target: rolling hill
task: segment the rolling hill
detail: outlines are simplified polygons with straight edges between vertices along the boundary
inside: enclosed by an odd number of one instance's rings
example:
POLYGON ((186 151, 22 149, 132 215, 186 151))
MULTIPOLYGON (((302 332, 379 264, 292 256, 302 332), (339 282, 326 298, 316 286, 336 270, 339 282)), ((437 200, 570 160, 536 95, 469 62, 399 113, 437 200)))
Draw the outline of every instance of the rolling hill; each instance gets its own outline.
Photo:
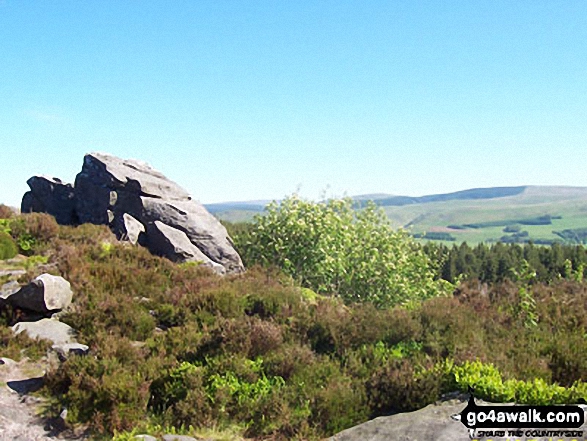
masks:
MULTIPOLYGON (((393 226, 405 228, 416 236, 431 239, 473 243, 502 241, 521 242, 530 240, 540 243, 550 243, 557 241, 572 243, 587 243, 587 187, 543 186, 518 186, 469 189, 457 192, 416 197, 379 194, 357 196, 353 198, 360 208, 370 199, 383 208, 393 226)), ((255 214, 262 213, 266 201, 252 201, 212 204, 206 206, 213 214, 223 220, 237 222, 250 220, 255 214)))

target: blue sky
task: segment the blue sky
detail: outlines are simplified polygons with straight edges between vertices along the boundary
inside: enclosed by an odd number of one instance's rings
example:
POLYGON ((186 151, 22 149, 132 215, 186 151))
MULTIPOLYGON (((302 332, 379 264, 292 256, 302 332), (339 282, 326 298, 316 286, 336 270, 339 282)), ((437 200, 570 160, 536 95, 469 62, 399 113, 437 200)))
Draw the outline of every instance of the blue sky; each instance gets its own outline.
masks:
POLYGON ((478 187, 534 184, 587 186, 587 1, 482 1, 274 1, 132 1, 0 0, 0 202, 18 206, 30 175, 47 174, 73 182, 86 152, 101 151, 149 162, 203 202, 280 198, 296 191, 308 198, 384 192, 416 196, 478 187))

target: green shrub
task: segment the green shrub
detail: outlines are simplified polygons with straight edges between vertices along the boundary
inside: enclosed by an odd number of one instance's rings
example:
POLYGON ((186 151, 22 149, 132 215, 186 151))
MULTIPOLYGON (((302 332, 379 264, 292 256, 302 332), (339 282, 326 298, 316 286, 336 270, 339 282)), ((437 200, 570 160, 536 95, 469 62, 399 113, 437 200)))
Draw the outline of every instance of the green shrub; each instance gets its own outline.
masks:
POLYGON ((293 376, 297 374, 316 361, 316 355, 309 347, 300 345, 295 343, 283 344, 264 358, 266 371, 269 375, 278 376, 288 380, 293 376))
POLYGON ((469 387, 473 388, 477 397, 487 400, 502 402, 508 402, 513 400, 516 394, 516 382, 503 382, 501 373, 493 364, 484 364, 479 361, 473 362, 466 362, 460 366, 455 366, 452 371, 456 383, 461 390, 466 391, 469 387))
POLYGON ((489 401, 500 402, 510 402, 514 401, 520 404, 539 405, 572 404, 584 400, 587 396, 587 384, 577 381, 567 388, 554 383, 549 383, 540 378, 524 381, 512 379, 504 380, 499 370, 492 364, 486 364, 478 361, 466 362, 459 366, 448 363, 442 368, 435 370, 439 372, 444 371, 444 375, 452 376, 457 387, 462 391, 466 391, 472 388, 476 396, 489 401))
POLYGON ((392 230, 384 213, 373 204, 360 211, 354 211, 351 199, 331 200, 324 203, 307 202, 293 196, 267 206, 265 215, 256 217, 252 231, 237 240, 247 264, 275 265, 305 286, 319 293, 337 293, 348 302, 372 302, 380 307, 433 297, 446 292, 448 287, 445 283, 434 281, 428 258, 406 232, 392 230))
POLYGON ((9 234, 4 232, 0 231, 0 260, 9 259, 15 257, 18 253, 18 248, 16 243, 9 234))

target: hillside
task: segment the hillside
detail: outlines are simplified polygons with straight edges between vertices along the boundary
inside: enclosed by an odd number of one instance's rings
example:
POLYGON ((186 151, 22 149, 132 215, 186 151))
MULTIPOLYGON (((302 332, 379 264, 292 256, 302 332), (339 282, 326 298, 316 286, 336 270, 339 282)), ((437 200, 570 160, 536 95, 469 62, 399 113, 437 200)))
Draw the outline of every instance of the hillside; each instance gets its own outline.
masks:
MULTIPOLYGON (((359 206, 363 206, 368 200, 372 200, 384 209, 393 226, 409 229, 414 235, 426 235, 430 238, 448 238, 458 242, 466 241, 470 243, 487 242, 495 242, 501 239, 521 242, 530 240, 547 243, 558 241, 573 243, 584 242, 587 225, 587 187, 543 186, 519 186, 470 189, 452 193, 431 195, 416 197, 380 194, 354 196, 359 206), (512 231, 507 232, 502 231, 509 226, 512 231)), ((218 218, 232 222, 240 222, 250 220, 256 213, 262 213, 264 200, 238 203, 214 204, 205 206, 218 218)))
MULTIPOLYGON (((315 231, 292 221, 287 229, 281 219, 265 225, 277 233, 270 236, 294 246, 279 249, 290 262, 279 269, 258 266, 272 254, 257 252, 259 243, 240 244, 248 271, 224 276, 194 262, 178 263, 152 254, 144 247, 119 240, 106 225, 62 226, 46 213, 15 214, 0 204, 0 380, 13 390, 33 378, 46 398, 40 426, 30 427, 32 414, 20 405, 17 418, 10 416, 17 402, 5 393, 0 398, 10 413, 0 412, 0 440, 22 433, 12 423, 26 425, 28 439, 43 439, 32 431, 50 424, 61 435, 83 433, 95 440, 127 441, 142 434, 165 440, 172 434, 184 435, 181 439, 282 441, 323 439, 379 416, 397 414, 393 425, 413 416, 400 414, 423 408, 446 396, 458 396, 471 388, 480 391, 479 399, 535 405, 574 403, 587 400, 587 365, 585 361, 587 318, 586 254, 572 247, 530 247, 525 259, 512 260, 517 247, 492 246, 493 257, 482 264, 484 284, 461 272, 460 253, 466 263, 470 254, 461 246, 451 277, 462 281, 456 286, 432 277, 446 259, 438 254, 430 261, 406 235, 372 234, 382 231, 369 221, 337 231, 356 231, 355 240, 333 241, 324 233, 319 241, 306 240, 315 231), (322 283, 323 245, 357 243, 350 263, 360 271, 343 271, 368 290, 356 298, 344 294, 345 290, 318 292, 306 284, 322 283), (70 288, 67 305, 48 308, 46 295, 27 305, 20 303, 35 280, 62 277, 70 288), (14 333, 45 315, 41 329, 60 327, 81 344, 67 353, 55 335, 14 333), (47 371, 43 376, 33 371, 15 375, 14 368, 38 365, 47 371), (375 303, 377 294, 398 293, 389 303, 375 303), (369 254, 374 244, 392 259, 381 265, 381 253, 369 254), (295 256, 315 269, 302 274, 311 267, 294 264, 295 256)), ((427 418, 415 425, 430 434, 432 422, 427 418)), ((323 217, 317 225, 330 226, 329 217, 323 217)), ((267 251, 275 249, 275 242, 265 241, 267 251)), ((454 426, 465 437, 465 426, 454 426)))

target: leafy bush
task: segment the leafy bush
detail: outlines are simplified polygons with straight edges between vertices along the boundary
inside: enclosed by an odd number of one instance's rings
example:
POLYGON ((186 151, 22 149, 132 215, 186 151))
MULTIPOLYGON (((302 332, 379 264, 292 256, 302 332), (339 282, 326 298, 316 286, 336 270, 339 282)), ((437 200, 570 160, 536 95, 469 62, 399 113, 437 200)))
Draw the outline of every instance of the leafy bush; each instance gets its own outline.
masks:
POLYGON ((406 232, 392 230, 383 212, 372 203, 360 211, 354 211, 352 201, 348 199, 316 203, 301 200, 295 196, 284 199, 280 204, 274 203, 267 206, 265 215, 255 217, 254 229, 236 239, 247 263, 278 266, 304 286, 312 289, 319 293, 337 293, 347 302, 372 302, 380 307, 433 297, 445 292, 447 286, 433 280, 428 259, 406 232))
POLYGON ((0 260, 9 259, 15 257, 18 253, 18 248, 16 243, 8 233, 0 231, 0 260))
POLYGON ((466 362, 459 366, 450 363, 446 364, 440 369, 449 375, 454 377, 454 382, 460 390, 466 391, 472 388, 476 396, 489 401, 500 402, 509 402, 514 401, 520 404, 539 405, 568 404, 576 403, 587 398, 587 384, 577 381, 566 388, 555 383, 549 383, 539 377, 526 381, 511 379, 503 380, 501 372, 492 364, 486 364, 478 361, 466 362))

